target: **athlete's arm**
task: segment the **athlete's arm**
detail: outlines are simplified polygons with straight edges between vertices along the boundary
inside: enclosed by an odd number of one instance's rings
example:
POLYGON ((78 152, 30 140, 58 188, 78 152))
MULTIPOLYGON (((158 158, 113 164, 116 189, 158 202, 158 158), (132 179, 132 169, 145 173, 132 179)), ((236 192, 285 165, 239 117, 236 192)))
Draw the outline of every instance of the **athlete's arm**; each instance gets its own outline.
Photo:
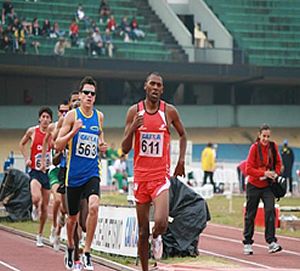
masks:
POLYGON ((44 136, 42 147, 42 152, 41 165, 41 169, 43 172, 46 168, 46 160, 45 162, 47 148, 54 129, 56 124, 52 123, 47 127, 45 138, 44 136))
POLYGON ((177 164, 173 175, 174 177, 179 176, 185 176, 185 159, 186 147, 187 143, 186 132, 181 120, 178 112, 174 106, 168 104, 167 106, 168 120, 173 126, 177 132, 179 136, 179 156, 177 164))
POLYGON ((130 107, 127 113, 126 121, 125 126, 124 137, 121 145, 122 147, 122 151, 125 155, 126 154, 131 150, 132 146, 133 136, 137 128, 138 129, 143 123, 143 117, 142 115, 138 115, 137 111, 137 107, 138 106, 134 105, 130 107))
POLYGON ((105 153, 107 149, 108 146, 104 139, 104 134, 103 127, 104 117, 103 113, 98 111, 100 123, 100 127, 99 127, 101 131, 101 133, 99 139, 99 148, 100 152, 101 152, 105 153))
POLYGON ((64 116, 61 116, 58 121, 52 134, 53 141, 55 141, 57 138, 59 131, 61 128, 64 120, 64 116))
POLYGON ((19 148, 24 158, 26 166, 30 166, 32 162, 29 157, 29 155, 26 146, 29 141, 30 140, 31 140, 34 133, 35 127, 30 127, 26 132, 22 138, 19 143, 19 148))
POLYGON ((69 140, 75 136, 75 135, 79 130, 82 126, 82 122, 80 119, 76 120, 75 119, 75 111, 73 110, 69 111, 64 119, 62 127, 59 132, 58 136, 55 142, 55 146, 56 151, 63 151, 63 150, 66 146, 69 140))

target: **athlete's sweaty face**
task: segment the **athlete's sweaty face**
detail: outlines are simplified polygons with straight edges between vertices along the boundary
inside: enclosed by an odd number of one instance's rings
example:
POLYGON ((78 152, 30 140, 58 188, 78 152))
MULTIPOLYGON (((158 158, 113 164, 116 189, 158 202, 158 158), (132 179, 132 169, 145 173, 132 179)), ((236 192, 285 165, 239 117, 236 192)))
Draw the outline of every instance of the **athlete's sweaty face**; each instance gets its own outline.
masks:
POLYGON ((44 112, 43 112, 39 118, 39 122, 41 127, 43 128, 47 128, 48 126, 52 121, 51 117, 48 113, 44 112))
POLYGON ((90 84, 85 84, 82 89, 80 93, 80 97, 79 98, 82 105, 91 106, 93 106, 95 102, 96 97, 96 93, 95 86, 90 84))
POLYGON ((152 102, 157 102, 160 98, 163 92, 163 87, 164 89, 162 77, 152 74, 147 78, 147 80, 144 85, 144 90, 145 88, 147 98, 152 102))

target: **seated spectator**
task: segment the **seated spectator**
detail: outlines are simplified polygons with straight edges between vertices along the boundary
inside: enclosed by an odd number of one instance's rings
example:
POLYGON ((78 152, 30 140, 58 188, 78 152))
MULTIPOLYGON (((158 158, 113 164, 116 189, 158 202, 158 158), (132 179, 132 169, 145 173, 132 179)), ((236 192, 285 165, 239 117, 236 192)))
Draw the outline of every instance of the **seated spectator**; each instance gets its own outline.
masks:
POLYGON ((115 19, 113 15, 111 15, 107 22, 107 26, 106 27, 111 31, 109 32, 113 32, 117 29, 117 25, 115 19))
POLYGON ((33 19, 32 26, 32 35, 35 36, 40 36, 41 34, 41 29, 39 25, 38 19, 36 17, 33 19))
POLYGON ((103 37, 104 46, 107 54, 109 57, 113 57, 113 52, 114 46, 112 42, 112 38, 110 30, 107 28, 105 32, 105 35, 103 37))
POLYGON ((27 35, 31 36, 29 35, 32 35, 32 25, 31 23, 27 21, 25 17, 24 16, 21 20, 21 25, 25 27, 27 34, 27 35))
POLYGON ((71 45, 73 46, 77 46, 78 39, 79 33, 79 28, 78 24, 77 24, 75 19, 73 19, 69 27, 69 34, 71 41, 71 45))
POLYGON ((90 29, 94 32, 96 30, 97 26, 96 21, 94 20, 91 21, 90 29))
POLYGON ((26 43, 27 31, 25 26, 23 25, 22 25, 20 30, 19 31, 19 38, 18 36, 19 47, 22 53, 26 54, 26 43))
POLYGON ((11 2, 11 0, 6 0, 3 2, 2 9, 2 22, 3 26, 5 24, 9 25, 12 24, 16 16, 13 5, 11 2))
POLYGON ((54 49, 54 54, 59 56, 63 56, 65 53, 65 48, 69 48, 71 47, 69 43, 64 39, 66 38, 60 37, 56 43, 54 49))
POLYGON ((89 29, 90 23, 90 21, 88 17, 86 16, 84 11, 83 8, 82 4, 78 4, 78 7, 76 12, 75 15, 76 22, 79 23, 81 21, 83 21, 85 25, 85 29, 89 29))
POLYGON ((119 26, 120 30, 120 36, 124 37, 124 41, 126 42, 130 42, 132 37, 132 33, 131 28, 127 20, 127 18, 128 17, 124 16, 121 21, 120 28, 119 26))
POLYGON ((108 1, 106 0, 101 0, 99 9, 100 23, 101 24, 102 24, 107 21, 107 19, 110 15, 111 11, 110 10, 110 6, 109 8, 108 1))
POLYGON ((65 31, 62 30, 61 31, 57 22, 54 22, 53 26, 50 33, 50 38, 56 38, 63 37, 65 35, 65 31))
POLYGON ((136 17, 133 17, 133 18, 130 24, 132 32, 132 36, 133 40, 140 39, 138 38, 143 38, 145 37, 145 33, 140 29, 139 28, 138 23, 136 17))
POLYGON ((41 45, 39 41, 34 40, 34 41, 31 42, 31 46, 34 47, 35 51, 38 56, 39 53, 39 49, 40 45, 41 45))
POLYGON ((49 37, 51 32, 51 25, 49 20, 47 19, 45 19, 43 25, 41 32, 41 35, 47 37, 49 37))
POLYGON ((93 56, 105 54, 105 50, 102 37, 100 31, 98 27, 97 27, 95 31, 92 35, 93 39, 92 50, 92 54, 93 56))

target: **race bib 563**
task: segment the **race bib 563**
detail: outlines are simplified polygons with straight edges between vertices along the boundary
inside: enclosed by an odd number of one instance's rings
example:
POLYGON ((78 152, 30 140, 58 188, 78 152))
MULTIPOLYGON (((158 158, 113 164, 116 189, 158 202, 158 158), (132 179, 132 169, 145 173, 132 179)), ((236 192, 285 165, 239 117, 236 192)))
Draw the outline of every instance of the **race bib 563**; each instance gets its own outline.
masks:
POLYGON ((81 131, 78 135, 78 140, 77 142, 75 155, 78 156, 86 158, 94 159, 96 157, 97 153, 98 140, 98 136, 93 134, 82 132, 81 131))

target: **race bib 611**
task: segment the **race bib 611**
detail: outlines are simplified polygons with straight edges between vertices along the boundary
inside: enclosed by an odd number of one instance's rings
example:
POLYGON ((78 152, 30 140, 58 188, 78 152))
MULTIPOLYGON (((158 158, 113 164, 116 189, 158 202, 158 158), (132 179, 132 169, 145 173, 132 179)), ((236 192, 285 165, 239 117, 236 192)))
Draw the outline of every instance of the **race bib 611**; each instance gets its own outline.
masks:
POLYGON ((163 153, 163 149, 164 133, 141 132, 140 135, 140 151, 139 155, 141 156, 152 157, 162 157, 163 153))

